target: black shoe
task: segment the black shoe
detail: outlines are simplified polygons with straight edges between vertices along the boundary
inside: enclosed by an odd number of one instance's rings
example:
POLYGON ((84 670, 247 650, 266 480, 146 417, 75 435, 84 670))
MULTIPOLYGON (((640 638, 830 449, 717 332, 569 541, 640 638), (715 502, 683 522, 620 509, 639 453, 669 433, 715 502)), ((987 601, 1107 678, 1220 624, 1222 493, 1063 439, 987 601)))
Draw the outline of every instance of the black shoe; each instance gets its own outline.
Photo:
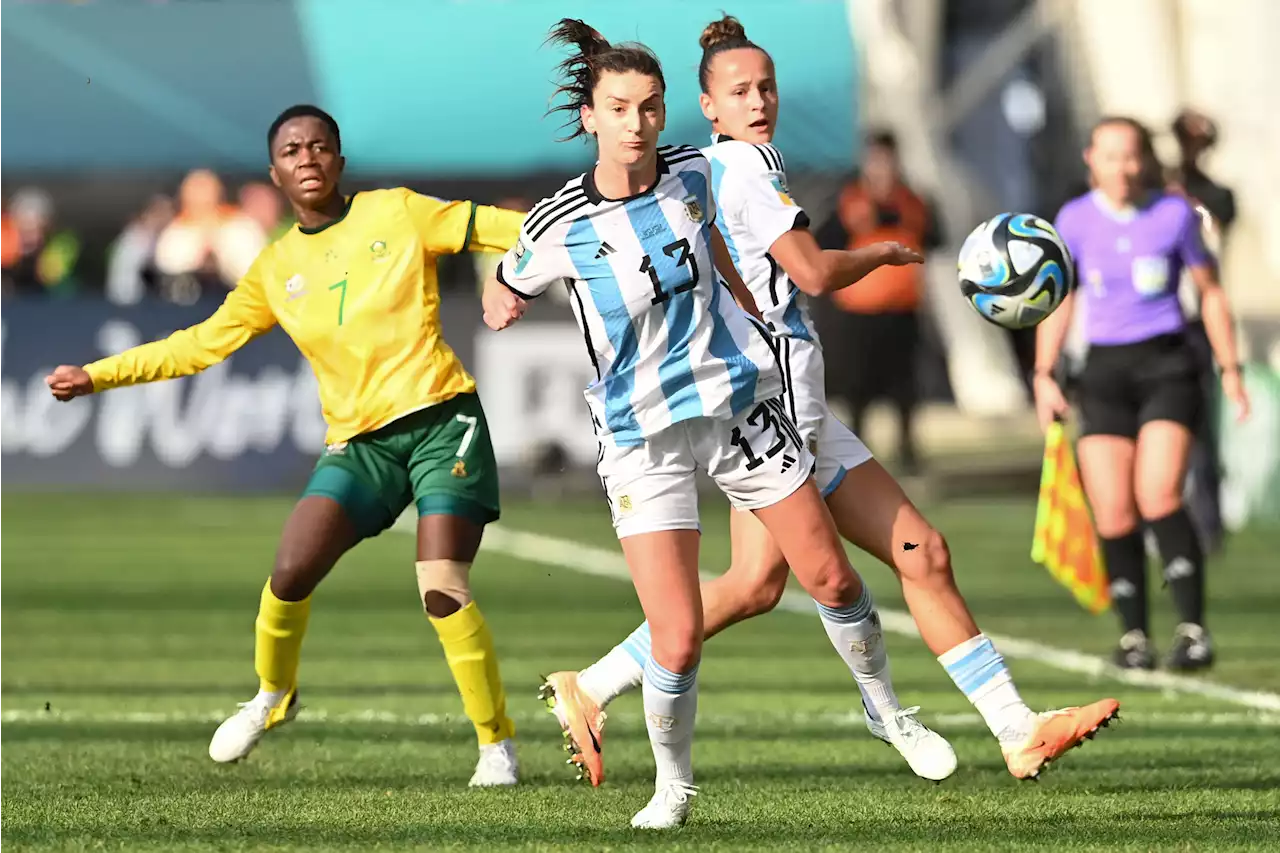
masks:
POLYGON ((1154 652, 1145 633, 1135 629, 1124 634, 1121 638, 1118 646, 1113 655, 1113 661, 1116 666, 1123 669, 1136 669, 1151 670, 1155 669, 1156 661, 1154 652))
POLYGON ((1214 651, 1210 635, 1202 626, 1191 623, 1182 623, 1175 630, 1175 637, 1167 661, 1167 666, 1170 670, 1181 671, 1192 671, 1206 669, 1214 664, 1214 651))

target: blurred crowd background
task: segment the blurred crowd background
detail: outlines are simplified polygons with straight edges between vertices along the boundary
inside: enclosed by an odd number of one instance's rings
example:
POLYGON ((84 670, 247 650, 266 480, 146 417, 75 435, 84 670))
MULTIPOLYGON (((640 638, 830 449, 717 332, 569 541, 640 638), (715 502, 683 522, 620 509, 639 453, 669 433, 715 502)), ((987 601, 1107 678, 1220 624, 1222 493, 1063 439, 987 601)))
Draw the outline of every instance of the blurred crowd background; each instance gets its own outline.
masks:
MULTIPOLYGON (((524 209, 592 162, 589 146, 555 143, 556 121, 544 118, 556 55, 541 44, 548 26, 564 14, 584 18, 613 40, 644 40, 663 58, 669 85, 666 141, 706 145, 709 131, 696 106, 697 34, 724 9, 737 17, 777 61, 782 105, 779 135, 794 192, 829 248, 895 238, 928 251, 926 269, 893 269, 814 307, 825 336, 832 398, 875 451, 925 488, 965 490, 1034 480, 1041 448, 1027 393, 1033 335, 1009 334, 983 322, 957 296, 954 257, 966 233, 985 217, 1008 209, 1053 217, 1061 203, 1088 188, 1080 155, 1091 124, 1105 114, 1127 114, 1147 124, 1156 139, 1151 181, 1197 200, 1241 326, 1257 411, 1251 424, 1223 426, 1225 485, 1236 517, 1280 515, 1280 97, 1275 92, 1280 6, 1265 0, 741 0, 737 3, 661 0, 643 4, 533 0, 320 0, 27 3, 4 1, 2 236, 4 355, 3 445, 11 483, 290 487, 310 453, 296 420, 264 433, 248 387, 263 387, 264 370, 296 374, 296 357, 274 343, 255 360, 238 357, 204 393, 218 428, 188 452, 170 453, 202 388, 123 395, 138 413, 69 415, 42 402, 34 377, 45 367, 160 334, 206 315, 265 245, 292 226, 289 212, 266 176, 266 126, 281 108, 308 101, 330 110, 342 125, 349 190, 393 185, 524 209), (284 453, 300 461, 265 476, 255 455, 284 453), (242 388, 239 405, 212 395, 242 388), (217 430, 255 437, 236 442, 217 430)), ((441 269, 447 335, 479 378, 493 421, 511 426, 497 441, 501 462, 532 480, 565 469, 589 469, 595 455, 581 407, 581 346, 564 306, 539 304, 532 327, 497 341, 480 330, 474 290, 496 257, 450 258, 441 269)))

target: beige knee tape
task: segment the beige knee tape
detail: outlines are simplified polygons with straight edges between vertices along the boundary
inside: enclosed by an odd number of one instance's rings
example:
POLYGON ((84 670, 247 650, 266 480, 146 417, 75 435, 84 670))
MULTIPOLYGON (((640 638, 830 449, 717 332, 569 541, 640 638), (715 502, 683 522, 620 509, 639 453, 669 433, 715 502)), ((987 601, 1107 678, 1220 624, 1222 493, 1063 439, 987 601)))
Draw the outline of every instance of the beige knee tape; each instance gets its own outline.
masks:
POLYGON ((468 579, 471 563, 447 560, 434 560, 432 561, 419 561, 415 564, 420 600, 423 600, 428 592, 435 592, 445 595, 457 601, 459 605, 464 607, 472 601, 468 579))

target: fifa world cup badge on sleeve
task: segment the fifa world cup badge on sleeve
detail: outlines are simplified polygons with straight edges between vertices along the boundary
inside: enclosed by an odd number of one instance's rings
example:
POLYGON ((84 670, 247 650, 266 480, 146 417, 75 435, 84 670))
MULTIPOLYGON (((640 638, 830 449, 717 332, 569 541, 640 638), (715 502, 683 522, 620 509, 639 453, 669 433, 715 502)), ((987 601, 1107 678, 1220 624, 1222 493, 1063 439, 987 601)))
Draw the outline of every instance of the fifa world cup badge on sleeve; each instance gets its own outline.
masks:
POLYGON ((772 185, 783 203, 788 206, 795 206, 795 202, 791 197, 783 177, 779 175, 771 175, 770 180, 772 185))

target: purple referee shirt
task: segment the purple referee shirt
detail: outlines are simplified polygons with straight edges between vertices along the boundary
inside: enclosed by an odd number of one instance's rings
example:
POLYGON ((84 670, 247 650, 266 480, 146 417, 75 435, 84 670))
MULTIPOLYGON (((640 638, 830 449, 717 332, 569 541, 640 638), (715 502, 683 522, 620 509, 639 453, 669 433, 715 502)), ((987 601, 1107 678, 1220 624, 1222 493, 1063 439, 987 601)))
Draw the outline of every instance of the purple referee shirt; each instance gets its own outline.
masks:
POLYGON ((1211 264, 1211 258, 1202 241, 1200 220, 1190 204, 1180 196, 1165 194, 1155 196, 1145 207, 1116 211, 1097 190, 1073 199, 1062 208, 1054 225, 1077 264, 1078 300, 1084 300, 1084 332, 1089 344, 1111 345, 1135 343, 1180 330, 1186 325, 1176 293, 1183 268, 1211 264))

